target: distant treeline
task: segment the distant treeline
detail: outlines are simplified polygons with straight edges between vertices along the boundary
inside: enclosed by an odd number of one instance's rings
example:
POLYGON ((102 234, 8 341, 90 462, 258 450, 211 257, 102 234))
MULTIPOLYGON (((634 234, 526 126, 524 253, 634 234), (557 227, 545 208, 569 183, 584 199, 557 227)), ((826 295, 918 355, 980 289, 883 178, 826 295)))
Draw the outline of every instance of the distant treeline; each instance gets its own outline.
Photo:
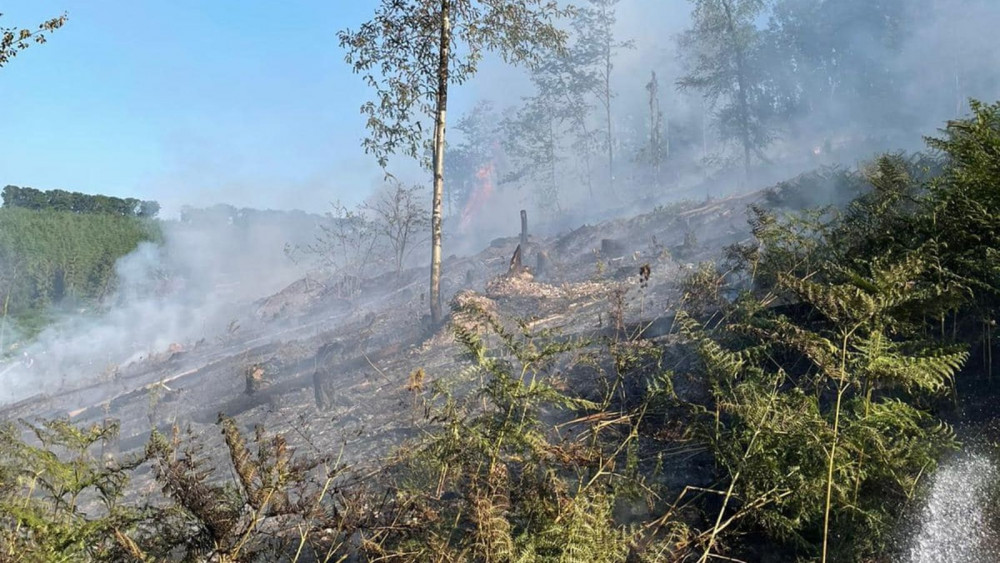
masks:
POLYGON ((140 217, 153 218, 159 213, 160 205, 155 201, 144 201, 134 198, 123 198, 101 195, 92 195, 62 190, 40 190, 32 188, 7 185, 2 191, 3 206, 7 208, 15 207, 36 210, 50 210, 83 213, 108 214, 129 217, 140 217))

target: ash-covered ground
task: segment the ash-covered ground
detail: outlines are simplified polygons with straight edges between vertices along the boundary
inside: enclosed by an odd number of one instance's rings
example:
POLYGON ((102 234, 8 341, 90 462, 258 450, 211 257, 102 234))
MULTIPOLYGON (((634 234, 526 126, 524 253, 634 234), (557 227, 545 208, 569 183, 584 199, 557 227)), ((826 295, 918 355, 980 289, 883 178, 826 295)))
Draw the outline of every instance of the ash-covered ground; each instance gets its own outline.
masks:
MULTIPOLYGON (((154 427, 168 433, 174 425, 191 430, 212 454, 224 459, 226 450, 217 422, 220 412, 234 418, 245 432, 259 425, 285 436, 290 446, 307 455, 335 455, 349 465, 371 464, 416 433, 421 415, 407 382, 417 368, 427 374, 424 389, 458 376, 468 364, 447 323, 439 327, 429 327, 426 301, 427 271, 412 268, 401 275, 384 274, 365 279, 349 290, 333 279, 305 278, 262 300, 223 332, 176 344, 133 362, 103 370, 89 386, 29 398, 0 409, 0 420, 64 418, 81 425, 119 419, 122 433, 113 448, 119 454, 142 451, 154 427)), ((764 196, 760 192, 723 199, 674 204, 645 214, 586 225, 553 237, 529 237, 520 258, 527 270, 511 273, 511 259, 520 243, 518 217, 511 218, 511 237, 497 239, 473 256, 450 256, 443 262, 443 300, 476 299, 504 317, 526 321, 532 329, 556 329, 562 337, 583 339, 599 347, 624 332, 634 339, 655 341, 670 337, 673 307, 679 298, 678 281, 702 261, 717 259, 723 247, 750 238, 745 209, 764 196)), ((584 370, 567 373, 564 385, 581 397, 597 393, 584 370)))

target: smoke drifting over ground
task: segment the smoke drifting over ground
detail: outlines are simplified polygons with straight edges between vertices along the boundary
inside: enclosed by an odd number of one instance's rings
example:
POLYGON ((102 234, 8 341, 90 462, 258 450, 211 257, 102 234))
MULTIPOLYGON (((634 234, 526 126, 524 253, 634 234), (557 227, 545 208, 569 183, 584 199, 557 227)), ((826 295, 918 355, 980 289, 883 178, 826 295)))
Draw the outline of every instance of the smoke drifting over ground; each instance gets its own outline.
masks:
MULTIPOLYGON (((948 120, 967 114, 969 97, 991 102, 1000 96, 1000 47, 990 36, 1000 24, 1000 4, 986 0, 894 0, 876 3, 865 0, 774 0, 747 22, 754 36, 749 52, 751 121, 768 140, 753 149, 750 179, 743 174, 739 139, 719 120, 734 102, 731 92, 706 100, 704 88, 679 89, 678 82, 693 71, 698 51, 682 46, 683 34, 693 26, 693 7, 706 6, 721 10, 721 0, 663 2, 626 0, 615 2, 581 2, 583 6, 609 5, 616 13, 613 40, 632 44, 614 49, 610 79, 614 181, 610 180, 605 132, 608 127, 599 94, 585 92, 584 123, 595 139, 582 151, 572 118, 554 119, 553 156, 520 163, 508 151, 483 151, 483 162, 496 161, 497 191, 519 191, 520 197, 504 196, 504 216, 516 216, 516 206, 523 205, 544 216, 600 217, 606 209, 633 205, 636 212, 658 201, 713 196, 765 186, 819 166, 834 165, 854 166, 880 152, 925 150, 921 136, 934 134, 948 120), (649 83, 656 72, 663 160, 655 180, 647 157, 652 128, 649 83), (536 174, 508 180, 534 165, 536 174)), ((459 144, 470 141, 466 131, 456 130, 456 123, 481 99, 494 104, 494 123, 532 103, 541 94, 528 72, 489 63, 479 81, 456 91, 448 138, 453 149, 445 161, 462 157, 459 144)), ((548 134, 523 127, 497 133, 507 144, 532 143, 533 136, 548 134)), ((545 143, 534 143, 536 155, 545 150, 545 143)), ((477 167, 471 167, 462 177, 473 178, 477 167)), ((752 3, 729 0, 736 7, 752 3)))
POLYGON ((11 362, 0 367, 0 405, 38 393, 50 393, 79 386, 100 378, 113 378, 116 370, 128 364, 204 338, 213 339, 225 334, 233 322, 245 324, 251 321, 252 302, 279 290, 304 274, 304 267, 291 262, 283 251, 286 243, 311 238, 319 218, 301 213, 255 212, 258 216, 250 219, 233 208, 221 207, 190 214, 186 221, 163 222, 164 240, 161 245, 146 242, 117 262, 118 288, 99 311, 65 311, 11 362))
MULTIPOLYGON (((528 209, 531 231, 550 234, 615 215, 641 211, 675 199, 698 199, 762 187, 820 165, 854 165, 879 151, 922 150, 921 135, 933 134, 948 119, 965 113, 970 96, 990 101, 1000 95, 1000 45, 992 36, 1000 24, 1000 4, 991 0, 778 0, 748 22, 756 35, 754 57, 755 109, 769 138, 754 155, 750 175, 743 175, 739 143, 725 135, 719 119, 732 94, 707 101, 699 88, 678 89, 678 81, 692 70, 693 51, 681 49, 680 36, 693 25, 692 7, 716 1, 624 0, 607 3, 617 14, 612 41, 633 43, 613 49, 610 82, 610 126, 595 89, 584 90, 577 114, 567 114, 539 129, 534 126, 555 114, 545 109, 518 119, 518 112, 539 93, 529 71, 509 69, 487 58, 477 79, 455 88, 449 115, 444 255, 471 253, 493 238, 516 234, 519 209, 528 209), (475 128, 460 125, 477 102, 489 99, 495 108, 475 128), (661 138, 657 165, 650 157, 652 131, 659 127, 661 138), (651 109, 653 72, 657 78, 656 110, 651 109), (607 165, 609 143, 614 155, 614 166, 607 165)), ((220 208, 194 222, 166 222, 164 246, 144 245, 116 264, 121 285, 102 314, 65 315, 32 344, 21 361, 1 367, 0 401, 8 401, 114 371, 115 366, 183 342, 217 335, 248 310, 248 302, 280 289, 304 273, 305 268, 286 259, 284 245, 312 242, 318 218, 304 214, 284 223, 251 222, 249 228, 233 209, 220 208)), ((431 175, 400 156, 389 167, 403 183, 429 185, 431 175)), ((279 180, 267 179, 268 186, 228 185, 211 194, 283 193, 279 180)), ((347 193, 330 193, 325 200, 362 201, 367 185, 347 193)), ((213 179, 200 164, 184 177, 213 179)), ((286 195, 279 206, 295 209, 300 199, 286 195)), ((412 254, 410 265, 425 263, 423 247, 412 254)), ((299 187, 328 188, 324 182, 289 182, 299 187)), ((336 111, 357 112, 353 105, 336 111)))

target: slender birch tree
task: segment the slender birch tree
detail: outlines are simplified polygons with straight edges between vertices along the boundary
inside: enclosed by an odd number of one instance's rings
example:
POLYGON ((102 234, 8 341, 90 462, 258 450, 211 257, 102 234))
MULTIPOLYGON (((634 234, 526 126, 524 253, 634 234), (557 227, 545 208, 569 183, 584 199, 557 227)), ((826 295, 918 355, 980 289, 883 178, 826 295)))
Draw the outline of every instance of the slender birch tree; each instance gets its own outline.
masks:
POLYGON ((382 167, 386 167, 390 156, 399 153, 421 161, 432 170, 430 309, 432 322, 437 324, 442 318, 440 294, 445 133, 449 86, 462 84, 474 76, 484 55, 494 51, 507 63, 534 65, 544 51, 553 48, 562 49, 566 34, 556 27, 556 20, 567 11, 555 0, 524 0, 517 2, 498 0, 381 0, 372 19, 355 30, 343 30, 338 33, 340 44, 347 51, 346 60, 375 92, 375 99, 362 105, 361 111, 367 118, 368 135, 362 143, 366 153, 373 154, 382 167), (429 139, 424 125, 431 120, 434 130, 429 139), (429 144, 431 158, 429 164, 424 158, 429 144))

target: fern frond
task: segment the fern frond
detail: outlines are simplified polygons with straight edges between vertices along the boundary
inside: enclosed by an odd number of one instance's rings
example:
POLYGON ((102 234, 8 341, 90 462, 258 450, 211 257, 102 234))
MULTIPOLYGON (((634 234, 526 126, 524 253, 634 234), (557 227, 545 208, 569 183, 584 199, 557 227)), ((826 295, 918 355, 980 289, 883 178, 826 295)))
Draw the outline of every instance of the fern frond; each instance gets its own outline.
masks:
POLYGON ((511 505, 508 493, 509 481, 506 467, 498 462, 489 469, 485 490, 475 492, 471 502, 474 512, 473 517, 477 526, 476 543, 479 552, 486 561, 508 562, 514 557, 514 540, 512 534, 512 525, 506 517, 511 505))

